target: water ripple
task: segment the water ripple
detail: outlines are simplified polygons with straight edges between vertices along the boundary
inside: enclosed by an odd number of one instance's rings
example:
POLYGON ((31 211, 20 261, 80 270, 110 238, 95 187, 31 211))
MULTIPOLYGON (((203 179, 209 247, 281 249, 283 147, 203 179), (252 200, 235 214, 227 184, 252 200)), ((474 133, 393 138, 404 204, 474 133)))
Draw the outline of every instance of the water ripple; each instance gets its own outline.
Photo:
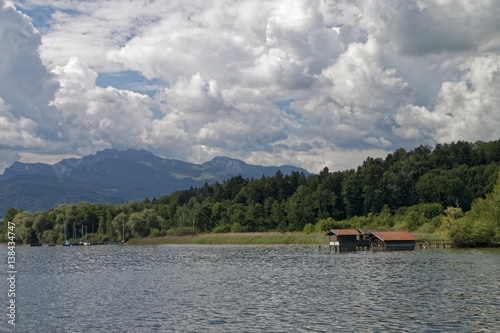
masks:
POLYGON ((100 246, 65 248, 20 248, 18 258, 18 327, 20 332, 86 332, 90 331, 127 332, 333 332, 500 332, 500 250, 419 250, 407 252, 364 252, 334 253, 307 246, 164 246, 100 246))

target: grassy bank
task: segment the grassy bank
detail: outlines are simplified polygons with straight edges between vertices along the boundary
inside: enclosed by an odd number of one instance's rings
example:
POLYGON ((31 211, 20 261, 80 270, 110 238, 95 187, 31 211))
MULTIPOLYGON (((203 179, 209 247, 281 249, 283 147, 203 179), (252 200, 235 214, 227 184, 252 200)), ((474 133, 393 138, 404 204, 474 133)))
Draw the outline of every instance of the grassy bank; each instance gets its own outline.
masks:
POLYGON ((284 233, 272 232, 264 232, 262 233, 235 233, 213 234, 204 234, 185 236, 171 236, 152 238, 148 238, 132 239, 127 242, 131 245, 148 245, 171 244, 249 244, 281 244, 328 245, 328 237, 321 233, 312 233, 307 235, 302 232, 288 232, 284 233))

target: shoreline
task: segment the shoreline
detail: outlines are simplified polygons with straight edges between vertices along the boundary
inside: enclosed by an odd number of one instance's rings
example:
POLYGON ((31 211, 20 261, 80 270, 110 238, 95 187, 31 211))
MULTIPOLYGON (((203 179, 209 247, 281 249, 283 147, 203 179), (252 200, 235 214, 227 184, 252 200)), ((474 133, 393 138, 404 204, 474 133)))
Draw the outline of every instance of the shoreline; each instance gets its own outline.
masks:
POLYGON ((322 233, 317 233, 305 234, 302 232, 256 232, 252 233, 236 233, 204 234, 181 236, 167 236, 152 238, 148 238, 130 239, 126 244, 133 245, 151 245, 174 244, 195 244, 218 245, 222 245, 226 244, 231 245, 284 245, 328 245, 328 238, 322 233))

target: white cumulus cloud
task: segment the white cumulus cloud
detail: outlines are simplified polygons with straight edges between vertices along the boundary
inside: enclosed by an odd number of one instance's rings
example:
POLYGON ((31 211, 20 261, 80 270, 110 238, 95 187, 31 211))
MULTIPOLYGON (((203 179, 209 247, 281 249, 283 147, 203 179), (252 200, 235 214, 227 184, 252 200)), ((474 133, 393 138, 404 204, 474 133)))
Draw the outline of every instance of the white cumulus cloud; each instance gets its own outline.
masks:
POLYGON ((0 25, 0 96, 2 103, 3 136, 9 138, 0 148, 12 151, 8 160, 23 154, 78 155, 109 147, 124 148, 145 148, 166 157, 202 162, 217 155, 226 155, 254 163, 271 164, 298 164, 316 172, 326 163, 331 169, 351 167, 368 156, 378 157, 401 147, 410 149, 419 145, 460 140, 492 140, 500 137, 497 111, 500 44, 499 1, 441 0, 378 1, 374 0, 340 1, 305 0, 279 1, 171 1, 125 2, 116 0, 96 1, 23 0, 12 2, 2 1, 0 25), (128 78, 132 72, 140 82, 119 85, 108 76, 128 78), (155 87, 149 94, 133 89, 140 86, 155 87))

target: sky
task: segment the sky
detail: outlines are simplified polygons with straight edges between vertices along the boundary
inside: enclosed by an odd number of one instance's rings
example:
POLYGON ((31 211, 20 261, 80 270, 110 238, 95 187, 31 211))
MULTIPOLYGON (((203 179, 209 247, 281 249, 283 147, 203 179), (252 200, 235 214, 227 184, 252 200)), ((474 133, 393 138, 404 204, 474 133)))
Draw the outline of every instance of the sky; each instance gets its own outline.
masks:
POLYGON ((471 142, 500 139, 500 0, 418 0, 396 1, 360 0, 230 0, 216 1, 194 0, 147 1, 101 0, 0 0, 0 173, 15 161, 54 163, 68 157, 81 157, 107 148, 148 150, 162 157, 202 163, 216 156, 226 156, 261 165, 297 165, 315 173, 327 166, 331 171, 355 168, 368 157, 383 157, 399 148, 410 150, 419 146, 463 140, 471 142))

